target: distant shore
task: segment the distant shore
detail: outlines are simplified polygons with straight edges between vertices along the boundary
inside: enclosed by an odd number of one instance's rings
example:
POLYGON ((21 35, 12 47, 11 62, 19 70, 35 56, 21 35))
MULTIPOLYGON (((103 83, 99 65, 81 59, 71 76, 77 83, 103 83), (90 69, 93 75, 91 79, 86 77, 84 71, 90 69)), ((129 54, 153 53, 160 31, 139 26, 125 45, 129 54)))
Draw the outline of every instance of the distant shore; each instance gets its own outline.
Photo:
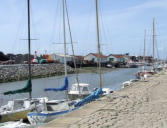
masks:
POLYGON ((59 128, 61 127, 66 128, 167 128, 167 110, 166 112, 167 104, 167 87, 166 85, 167 81, 166 76, 167 78, 167 72, 162 71, 158 74, 154 75, 150 77, 145 81, 140 81, 133 83, 129 86, 119 91, 115 92, 108 96, 103 97, 80 108, 79 109, 56 119, 40 127, 43 128, 52 128, 50 127, 59 128))
MULTIPOLYGON (((11 82, 24 80, 28 79, 28 65, 26 64, 19 64, 15 65, 0 65, 0 83, 11 82)), ((38 78, 42 78, 56 76, 64 75, 64 64, 57 63, 55 64, 32 64, 31 68, 32 72, 32 77, 33 79, 38 78)), ((81 68, 77 68, 78 72, 81 73, 98 73, 97 67, 85 67, 81 68)), ((67 65, 67 70, 68 74, 72 74, 75 73, 74 69, 68 66, 67 65)), ((102 71, 105 72, 111 71, 115 69, 102 67, 102 71)))

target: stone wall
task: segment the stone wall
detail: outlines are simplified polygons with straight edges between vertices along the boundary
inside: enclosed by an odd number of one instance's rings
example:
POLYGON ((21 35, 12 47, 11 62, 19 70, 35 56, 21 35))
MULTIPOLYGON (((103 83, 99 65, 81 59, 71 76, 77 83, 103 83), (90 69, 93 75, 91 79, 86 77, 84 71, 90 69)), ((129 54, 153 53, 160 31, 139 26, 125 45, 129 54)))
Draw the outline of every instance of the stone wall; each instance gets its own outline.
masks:
MULTIPOLYGON (((24 80, 28 78, 28 65, 26 64, 21 64, 17 65, 4 65, 0 66, 0 83, 5 82, 15 81, 24 80)), ((32 78, 37 78, 53 76, 58 75, 63 75, 64 73, 64 64, 34 64, 31 66, 32 74, 32 78)), ((67 66, 67 69, 68 73, 73 73, 74 71, 71 67, 67 66)))

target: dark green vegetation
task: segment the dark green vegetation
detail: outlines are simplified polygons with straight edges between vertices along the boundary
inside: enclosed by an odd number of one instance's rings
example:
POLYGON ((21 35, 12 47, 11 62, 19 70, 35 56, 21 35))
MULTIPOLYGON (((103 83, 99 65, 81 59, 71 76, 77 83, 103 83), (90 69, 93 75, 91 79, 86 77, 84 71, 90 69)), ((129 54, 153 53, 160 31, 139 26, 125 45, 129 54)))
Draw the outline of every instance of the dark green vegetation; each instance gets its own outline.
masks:
POLYGON ((0 50, 0 61, 5 61, 9 60, 9 57, 2 52, 0 50))

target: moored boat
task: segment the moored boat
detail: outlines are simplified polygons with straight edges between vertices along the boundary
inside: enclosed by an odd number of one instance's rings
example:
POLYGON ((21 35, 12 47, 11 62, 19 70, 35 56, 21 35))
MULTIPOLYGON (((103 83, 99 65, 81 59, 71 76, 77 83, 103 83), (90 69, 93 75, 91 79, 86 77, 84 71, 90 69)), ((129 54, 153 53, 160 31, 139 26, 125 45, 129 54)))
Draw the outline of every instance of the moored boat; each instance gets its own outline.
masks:
POLYGON ((17 121, 21 119, 26 120, 27 118, 27 113, 33 110, 37 106, 43 102, 45 102, 49 99, 42 97, 44 98, 36 98, 29 100, 31 99, 17 99, 10 101, 8 101, 8 104, 0 107, 0 123, 11 121, 17 121))
POLYGON ((150 70, 152 71, 148 71, 144 70, 146 71, 138 71, 136 74, 136 78, 139 79, 146 79, 146 78, 151 76, 155 74, 157 72, 150 70))
POLYGON ((27 0, 27 5, 28 19, 27 17, 28 23, 27 21, 28 27, 28 46, 28 80, 26 86, 24 88, 15 90, 8 91, 3 93, 5 95, 11 95, 23 93, 29 93, 29 98, 27 99, 16 99, 8 102, 8 104, 0 107, 0 122, 15 121, 22 119, 27 119, 27 113, 36 108, 42 102, 46 102, 47 100, 47 98, 45 97, 41 98, 37 98, 33 99, 32 96, 32 84, 31 77, 32 75, 30 58, 31 54, 31 41, 30 20, 30 0, 27 0))
POLYGON ((73 84, 69 92, 68 93, 68 98, 72 100, 77 99, 82 99, 89 95, 90 95, 91 91, 89 89, 89 84, 83 83, 77 83, 73 84))
POLYGON ((54 101, 49 101, 42 105, 44 105, 44 106, 42 110, 40 111, 36 111, 36 110, 27 114, 28 119, 30 123, 34 125, 37 124, 42 124, 52 120, 67 113, 71 112, 77 109, 85 104, 97 99, 103 94, 103 92, 101 88, 100 88, 95 91, 94 91, 89 95, 83 99, 81 100, 76 100, 70 101, 66 100, 62 101, 57 101, 57 103, 54 101))
POLYGON ((28 113, 27 116, 30 123, 34 125, 39 124, 45 123, 50 121, 61 115, 65 114, 71 111, 75 110, 74 104, 76 104, 79 100, 74 101, 62 100, 56 100, 58 101, 53 100, 51 101, 47 101, 49 102, 44 103, 42 108, 44 108, 39 111, 35 111, 37 110, 28 113))

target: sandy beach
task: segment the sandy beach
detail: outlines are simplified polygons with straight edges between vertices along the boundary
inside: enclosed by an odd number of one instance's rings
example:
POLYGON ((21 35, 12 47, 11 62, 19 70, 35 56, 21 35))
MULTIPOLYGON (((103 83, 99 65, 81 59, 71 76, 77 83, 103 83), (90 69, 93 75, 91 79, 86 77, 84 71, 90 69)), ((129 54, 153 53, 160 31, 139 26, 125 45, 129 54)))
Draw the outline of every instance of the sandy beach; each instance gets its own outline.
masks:
POLYGON ((128 87, 112 94, 108 96, 100 98, 98 100, 88 104, 75 111, 68 114, 60 117, 41 127, 44 128, 167 128, 167 72, 162 72, 147 79, 147 81, 140 81, 132 84, 128 87))

